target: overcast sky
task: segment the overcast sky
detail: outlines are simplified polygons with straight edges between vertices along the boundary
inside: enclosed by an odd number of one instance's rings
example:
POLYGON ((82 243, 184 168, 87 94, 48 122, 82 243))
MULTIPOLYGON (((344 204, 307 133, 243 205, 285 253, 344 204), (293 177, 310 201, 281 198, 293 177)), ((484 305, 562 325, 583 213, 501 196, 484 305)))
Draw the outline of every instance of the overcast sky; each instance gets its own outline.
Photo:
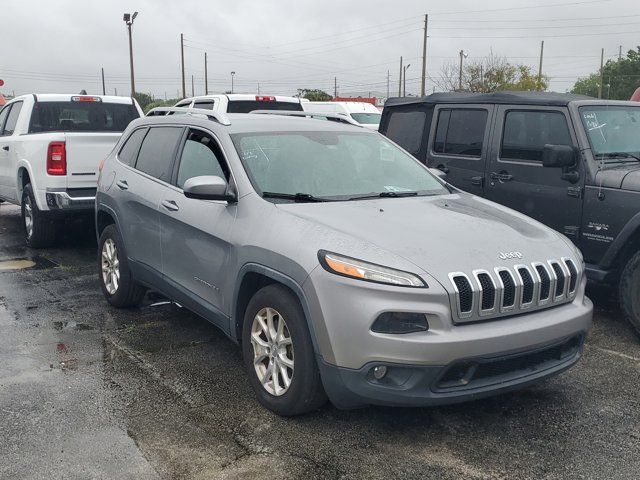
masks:
POLYGON ((620 45, 624 52, 640 44, 640 1, 632 0, 571 1, 567 0, 392 0, 235 0, 231 1, 161 0, 2 0, 0 78, 6 81, 0 92, 21 94, 35 92, 78 92, 101 93, 100 67, 105 69, 107 92, 129 95, 128 39, 122 13, 139 11, 133 30, 136 90, 174 98, 181 90, 180 63, 180 33, 184 34, 188 96, 191 92, 191 75, 195 78, 195 94, 204 94, 204 51, 208 52, 209 90, 220 93, 231 88, 231 71, 235 71, 235 91, 255 93, 259 83, 261 93, 295 94, 297 88, 320 88, 332 93, 336 76, 339 94, 375 92, 386 96, 387 74, 390 70, 391 92, 397 93, 400 55, 411 65, 407 72, 407 93, 419 93, 421 67, 423 14, 429 13, 429 39, 427 52, 428 90, 432 90, 444 62, 459 62, 459 51, 463 49, 471 59, 487 56, 491 50, 515 63, 525 63, 537 70, 541 39, 545 41, 544 73, 551 77, 551 90, 566 91, 578 77, 598 70, 601 48, 605 48, 605 58, 617 57, 620 45))

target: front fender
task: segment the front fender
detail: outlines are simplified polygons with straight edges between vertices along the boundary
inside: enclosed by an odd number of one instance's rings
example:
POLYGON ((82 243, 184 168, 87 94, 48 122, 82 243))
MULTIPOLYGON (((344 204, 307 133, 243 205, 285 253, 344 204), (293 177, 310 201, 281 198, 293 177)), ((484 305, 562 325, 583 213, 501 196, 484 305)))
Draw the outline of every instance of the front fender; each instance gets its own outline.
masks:
POLYGON ((599 267, 603 269, 609 269, 613 266, 624 251, 625 248, 634 237, 640 236, 640 213, 637 213, 629 220, 611 244, 600 262, 599 267))

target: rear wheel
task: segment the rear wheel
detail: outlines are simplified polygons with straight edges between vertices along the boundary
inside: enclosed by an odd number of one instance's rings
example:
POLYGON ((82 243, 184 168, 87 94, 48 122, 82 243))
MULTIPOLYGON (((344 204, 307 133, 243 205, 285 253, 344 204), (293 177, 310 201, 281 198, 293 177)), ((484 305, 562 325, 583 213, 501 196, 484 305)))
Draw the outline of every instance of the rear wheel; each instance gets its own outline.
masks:
POLYGON ((280 415, 287 416, 297 415, 318 409, 326 402, 326 395, 323 389, 306 320, 299 302, 289 290, 280 285, 269 285, 258 291, 251 299, 245 313, 242 337, 243 357, 250 381, 260 403, 267 408, 280 415))
POLYGON ((619 294, 621 308, 625 317, 635 329, 637 334, 640 335, 640 251, 634 254, 628 261, 624 268, 620 279, 619 294))
POLYGON ((103 294, 111 305, 121 308, 136 306, 141 302, 145 292, 144 288, 135 282, 130 269, 122 240, 115 225, 109 225, 103 231, 99 240, 98 258, 100 283, 103 294))
POLYGON ((55 242, 56 234, 56 229, 52 220, 46 216, 46 214, 39 210, 35 198, 31 184, 27 184, 23 189, 21 204, 22 217, 25 240, 28 246, 34 248, 43 248, 51 246, 55 242))

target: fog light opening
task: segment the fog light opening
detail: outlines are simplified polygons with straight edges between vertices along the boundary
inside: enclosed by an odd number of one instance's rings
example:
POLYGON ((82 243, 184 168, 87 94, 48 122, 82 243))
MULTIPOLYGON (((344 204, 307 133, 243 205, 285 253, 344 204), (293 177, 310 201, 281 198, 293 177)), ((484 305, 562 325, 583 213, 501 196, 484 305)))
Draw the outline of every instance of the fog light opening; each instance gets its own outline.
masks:
POLYGON ((376 380, 380 380, 384 378, 387 373, 387 367, 383 365, 380 365, 373 368, 373 375, 376 380))

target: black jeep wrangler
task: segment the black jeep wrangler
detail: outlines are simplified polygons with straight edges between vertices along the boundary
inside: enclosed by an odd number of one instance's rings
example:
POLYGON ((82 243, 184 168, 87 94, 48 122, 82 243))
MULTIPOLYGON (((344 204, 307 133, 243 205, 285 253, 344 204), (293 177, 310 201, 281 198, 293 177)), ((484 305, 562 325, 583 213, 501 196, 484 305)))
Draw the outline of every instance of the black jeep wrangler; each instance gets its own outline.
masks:
POLYGON ((458 188, 513 208, 565 234, 582 250, 590 281, 617 286, 622 312, 640 334, 640 103, 596 100, 577 95, 534 92, 503 92, 493 94, 441 93, 419 98, 390 98, 385 105, 379 130, 430 167, 440 170, 447 181, 458 188))

